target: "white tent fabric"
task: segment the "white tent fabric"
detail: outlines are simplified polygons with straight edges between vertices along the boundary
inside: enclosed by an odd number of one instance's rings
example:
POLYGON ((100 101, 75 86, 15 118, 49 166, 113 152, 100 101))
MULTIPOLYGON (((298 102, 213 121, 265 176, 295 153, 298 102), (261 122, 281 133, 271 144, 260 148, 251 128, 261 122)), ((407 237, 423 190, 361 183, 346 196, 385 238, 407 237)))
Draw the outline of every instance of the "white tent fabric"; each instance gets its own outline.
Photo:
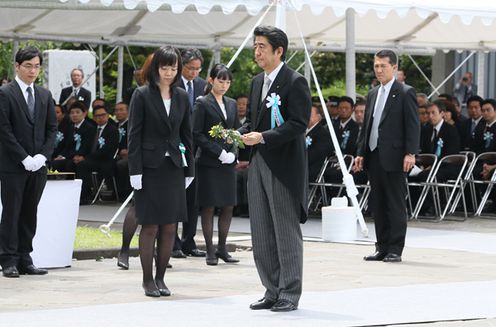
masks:
MULTIPOLYGON (((269 0, 79 0, 2 0, 0 4, 0 39, 31 39, 86 42, 94 44, 154 45, 168 43, 180 46, 191 46, 206 48, 229 46, 238 47, 263 10, 267 8, 269 0)), ((314 50, 344 50, 346 41, 345 11, 349 8, 355 9, 355 46, 357 51, 372 51, 378 48, 391 47, 403 52, 432 52, 436 49, 472 49, 485 50, 496 49, 496 41, 494 30, 496 23, 496 2, 488 0, 321 0, 287 0, 286 25, 292 48, 302 48, 292 11, 296 10, 308 45, 314 50)), ((276 10, 274 5, 263 23, 274 24, 276 10)))

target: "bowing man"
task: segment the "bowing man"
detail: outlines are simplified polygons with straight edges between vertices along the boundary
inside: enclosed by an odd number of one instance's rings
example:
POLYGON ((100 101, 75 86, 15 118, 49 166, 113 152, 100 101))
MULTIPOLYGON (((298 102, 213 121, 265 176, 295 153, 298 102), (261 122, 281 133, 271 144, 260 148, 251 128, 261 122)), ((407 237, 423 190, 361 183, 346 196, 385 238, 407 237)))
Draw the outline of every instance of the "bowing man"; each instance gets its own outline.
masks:
POLYGON ((31 47, 19 49, 15 57, 15 66, 16 76, 14 81, 0 88, 0 166, 1 200, 3 208, 0 226, 0 264, 3 269, 3 277, 19 277, 19 274, 39 275, 46 274, 46 270, 35 267, 30 254, 33 250, 32 240, 36 233, 37 215, 37 208, 47 180, 46 160, 52 156, 57 128, 53 101, 51 93, 47 90, 34 84, 42 66, 42 56, 38 49, 31 47))

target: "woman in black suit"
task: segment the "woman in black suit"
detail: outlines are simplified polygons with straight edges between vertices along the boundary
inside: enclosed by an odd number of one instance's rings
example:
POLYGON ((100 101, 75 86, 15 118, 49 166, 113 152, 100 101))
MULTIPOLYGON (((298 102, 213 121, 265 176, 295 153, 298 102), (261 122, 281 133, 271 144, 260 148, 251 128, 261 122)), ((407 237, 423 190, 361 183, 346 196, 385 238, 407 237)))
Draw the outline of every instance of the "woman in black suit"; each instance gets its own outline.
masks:
POLYGON ((240 127, 235 100, 224 96, 229 89, 232 78, 232 74, 224 64, 216 64, 211 70, 205 97, 197 99, 193 116, 193 134, 195 143, 199 148, 199 155, 197 160, 198 174, 198 203, 201 209, 202 227, 207 249, 206 261, 207 265, 217 265, 219 257, 226 262, 238 262, 240 261, 230 256, 226 249, 226 240, 232 217, 233 208, 236 203, 236 176, 235 172, 236 154, 232 144, 228 144, 221 140, 216 140, 209 136, 209 132, 214 125, 222 124, 225 129, 236 129, 240 127), (218 246, 216 251, 212 243, 214 211, 216 207, 220 208, 218 224, 218 246))
POLYGON ((129 109, 128 142, 128 159, 131 185, 135 190, 135 201, 137 220, 142 227, 139 240, 140 258, 143 271, 143 287, 146 295, 154 297, 171 295, 164 281, 166 266, 169 260, 175 235, 176 223, 187 219, 185 185, 188 186, 194 175, 194 160, 192 152, 192 139, 190 117, 191 109, 186 91, 174 86, 181 73, 182 66, 179 52, 175 47, 167 46, 155 51, 147 76, 148 84, 135 90, 132 97, 129 109), (155 278, 152 273, 154 248, 156 237, 157 239, 157 257, 155 278))

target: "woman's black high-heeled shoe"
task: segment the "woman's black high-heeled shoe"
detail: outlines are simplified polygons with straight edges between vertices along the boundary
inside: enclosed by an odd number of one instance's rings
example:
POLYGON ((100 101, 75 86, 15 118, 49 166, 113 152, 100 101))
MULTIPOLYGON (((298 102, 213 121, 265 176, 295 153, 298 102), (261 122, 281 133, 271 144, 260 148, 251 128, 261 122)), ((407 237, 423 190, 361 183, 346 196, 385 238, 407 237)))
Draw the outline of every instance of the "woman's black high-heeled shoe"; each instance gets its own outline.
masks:
POLYGON ((209 265, 213 266, 218 264, 218 260, 217 256, 212 257, 207 254, 206 259, 206 264, 209 265))
POLYGON ((230 255, 229 255, 227 251, 216 251, 215 256, 216 254, 216 257, 223 260, 224 262, 229 263, 238 263, 239 261, 238 259, 234 258, 230 255))
POLYGON ((149 289, 145 287, 145 285, 143 282, 142 286, 144 290, 145 294, 145 296, 154 297, 160 297, 161 294, 158 288, 153 289, 149 289))

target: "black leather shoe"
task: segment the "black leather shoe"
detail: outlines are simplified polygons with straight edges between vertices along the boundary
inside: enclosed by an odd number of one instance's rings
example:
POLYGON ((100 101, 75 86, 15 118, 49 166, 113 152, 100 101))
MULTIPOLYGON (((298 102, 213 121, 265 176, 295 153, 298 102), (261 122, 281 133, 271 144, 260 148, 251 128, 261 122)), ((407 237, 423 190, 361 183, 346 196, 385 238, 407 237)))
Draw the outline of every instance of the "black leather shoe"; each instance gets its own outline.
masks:
POLYGON ((167 263, 166 268, 169 269, 173 268, 173 266, 169 263, 167 263))
POLYGON ((187 250, 183 250, 183 253, 188 256, 197 257, 204 257, 206 256, 206 252, 195 248, 196 249, 187 250))
POLYGON ((363 259, 366 261, 381 261, 386 257, 387 253, 377 251, 371 255, 365 256, 363 259))
POLYGON ((11 278, 18 278, 19 276, 19 272, 15 266, 12 266, 4 268, 2 272, 4 277, 11 278))
POLYGON ((186 258, 186 256, 183 252, 182 250, 173 250, 171 254, 172 257, 175 258, 186 258))
POLYGON ((209 265, 213 266, 218 264, 218 258, 214 256, 215 257, 209 257, 207 254, 206 259, 206 264, 209 265))
POLYGON ((48 271, 47 270, 38 268, 33 265, 29 265, 25 267, 19 267, 19 274, 23 275, 27 274, 28 275, 44 275, 48 273, 48 271))
POLYGON ((271 311, 276 312, 283 312, 292 311, 297 309, 297 306, 291 302, 287 300, 283 299, 279 299, 270 309, 271 311))
POLYGON ((129 268, 129 254, 127 253, 119 253, 118 256, 117 266, 123 269, 124 270, 128 270, 129 268))
POLYGON ((393 253, 389 253, 384 257, 383 262, 401 262, 402 260, 401 256, 397 254, 393 253))
POLYGON ((276 301, 271 300, 264 298, 263 298, 251 304, 250 304, 249 308, 253 310, 258 310, 271 309, 276 302, 276 301))
POLYGON ((238 259, 234 258, 230 255, 229 255, 227 251, 224 252, 220 251, 216 251, 215 256, 216 254, 216 257, 223 260, 224 262, 229 263, 238 263, 239 261, 238 259))

